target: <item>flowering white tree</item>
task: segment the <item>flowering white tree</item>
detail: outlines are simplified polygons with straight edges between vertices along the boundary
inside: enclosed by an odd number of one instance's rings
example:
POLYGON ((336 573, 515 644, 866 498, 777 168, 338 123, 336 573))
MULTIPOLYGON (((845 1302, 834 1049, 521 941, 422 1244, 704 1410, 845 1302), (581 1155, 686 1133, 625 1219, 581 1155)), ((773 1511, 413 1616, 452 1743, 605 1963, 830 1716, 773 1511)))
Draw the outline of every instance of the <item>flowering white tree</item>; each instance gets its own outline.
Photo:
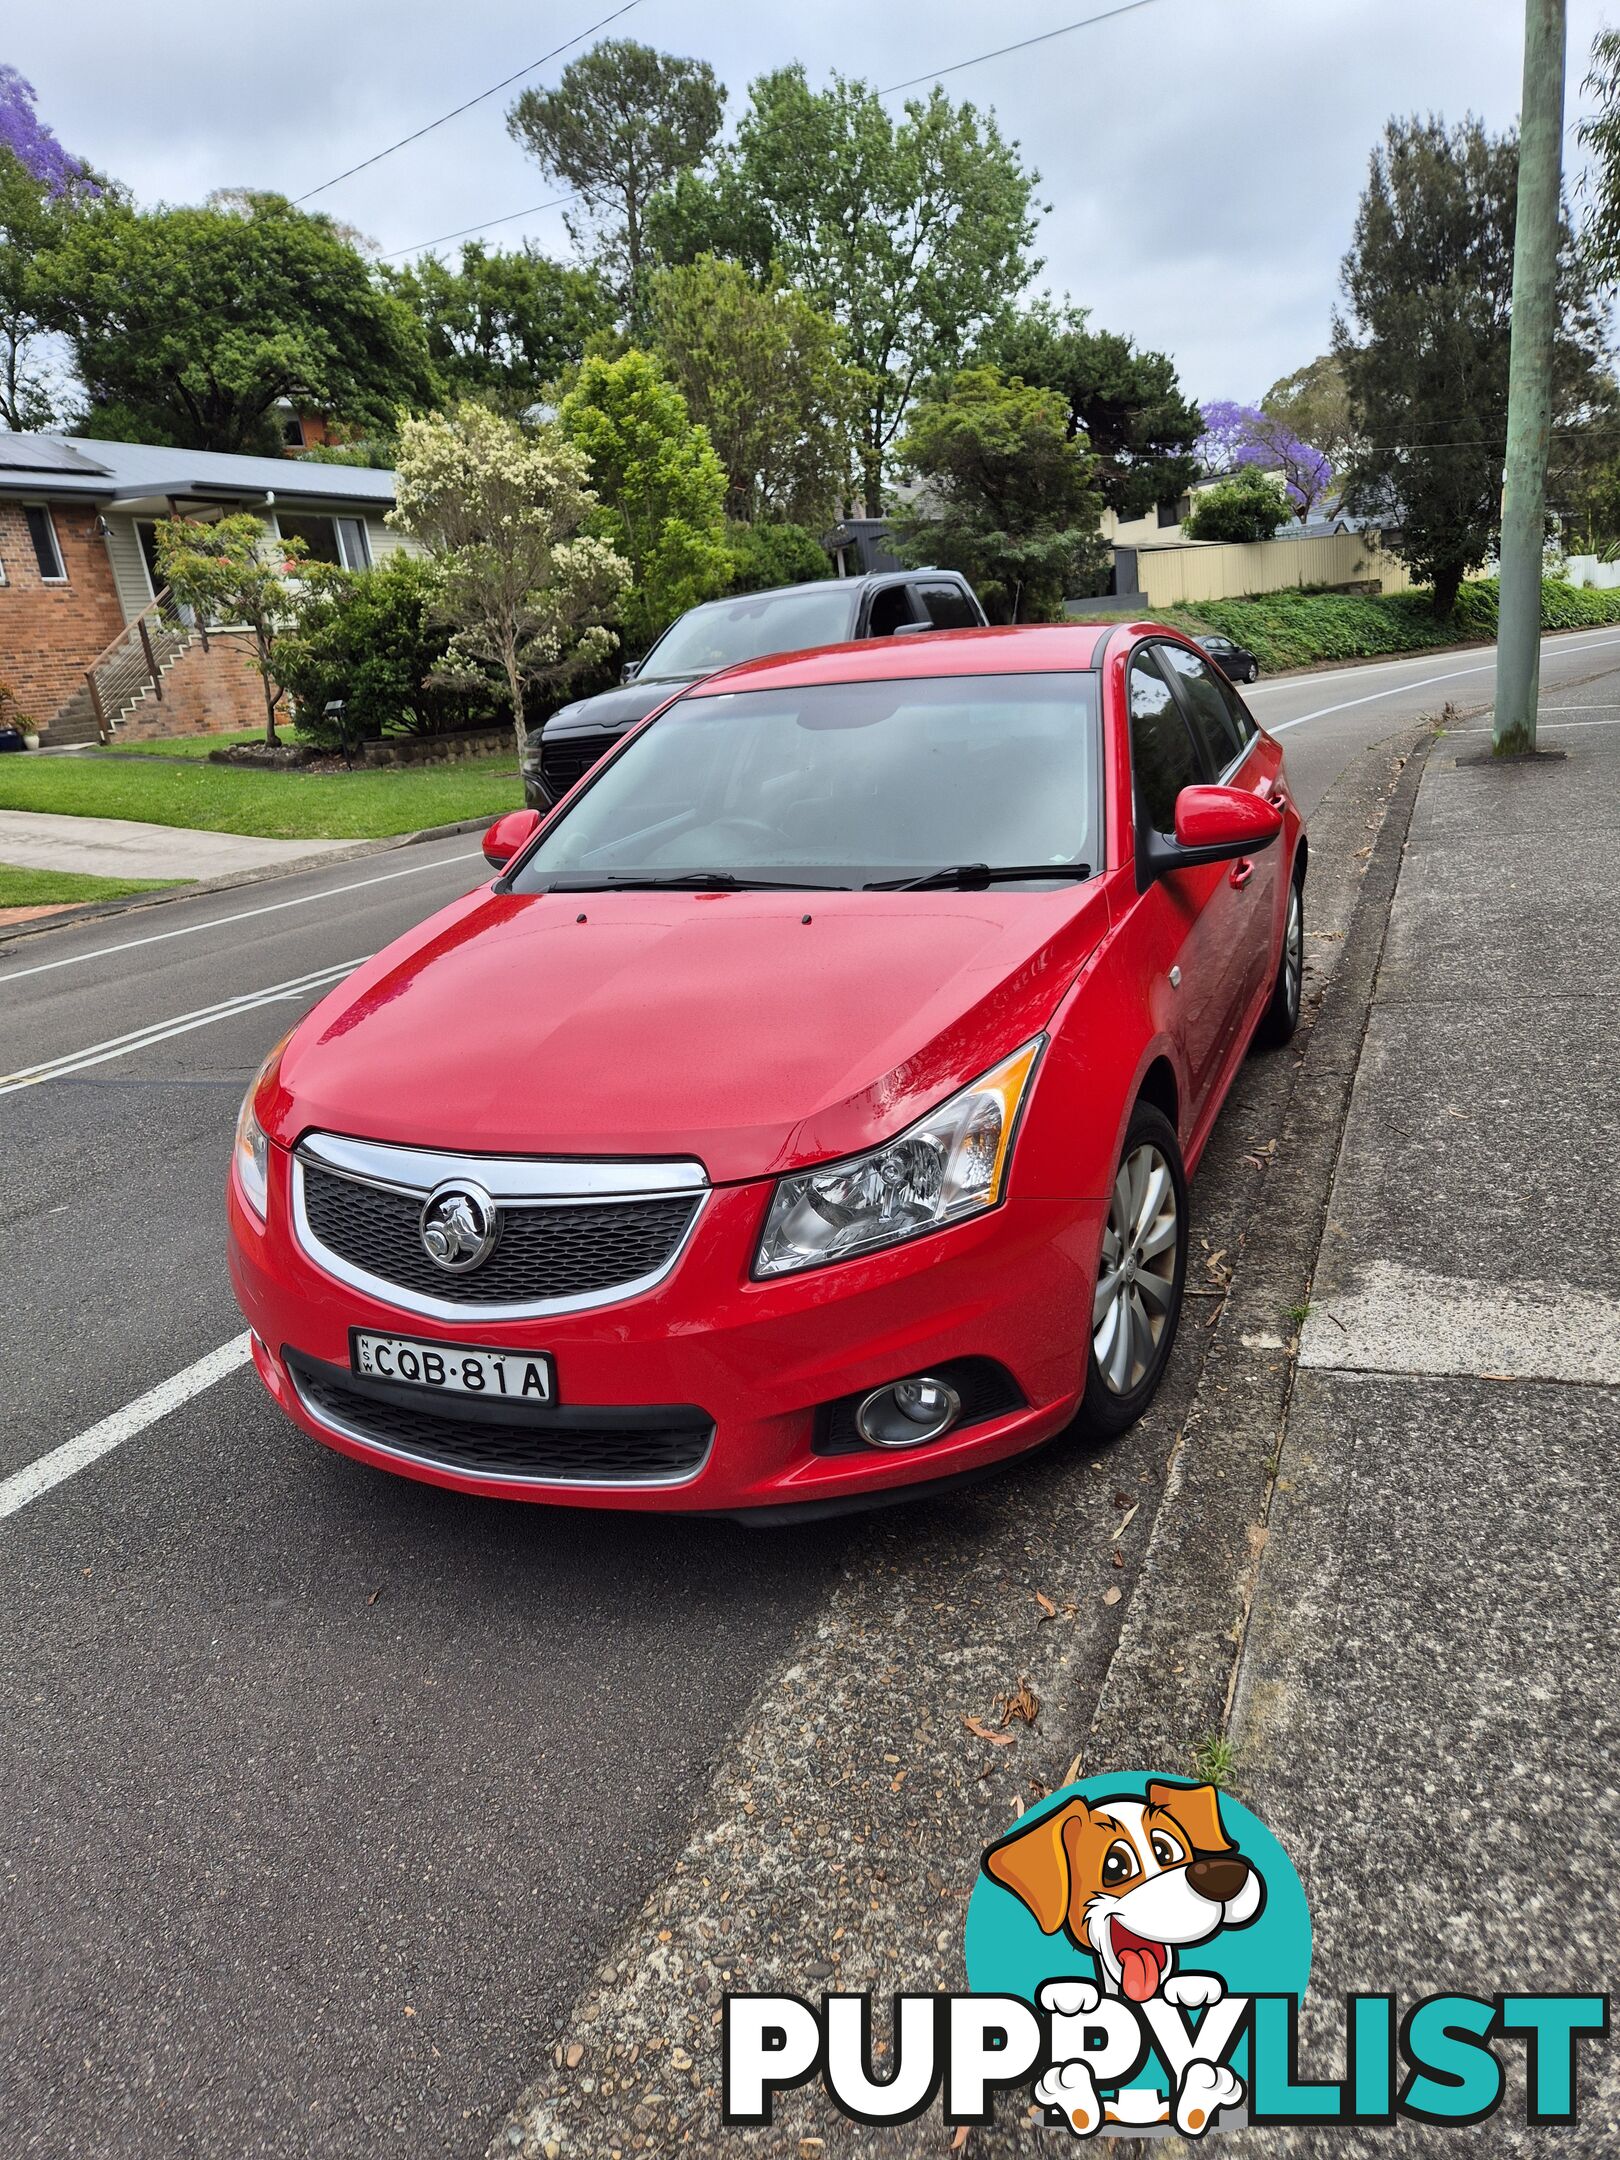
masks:
POLYGON ((583 530, 598 504, 588 484, 589 458, 551 426, 522 427, 475 402, 462 402, 452 414, 400 421, 396 504, 388 520, 423 543, 438 560, 443 580, 440 611, 454 625, 445 674, 495 676, 510 700, 520 754, 525 745, 525 689, 563 678, 606 657, 618 641, 602 620, 617 609, 632 572, 614 548, 583 530))

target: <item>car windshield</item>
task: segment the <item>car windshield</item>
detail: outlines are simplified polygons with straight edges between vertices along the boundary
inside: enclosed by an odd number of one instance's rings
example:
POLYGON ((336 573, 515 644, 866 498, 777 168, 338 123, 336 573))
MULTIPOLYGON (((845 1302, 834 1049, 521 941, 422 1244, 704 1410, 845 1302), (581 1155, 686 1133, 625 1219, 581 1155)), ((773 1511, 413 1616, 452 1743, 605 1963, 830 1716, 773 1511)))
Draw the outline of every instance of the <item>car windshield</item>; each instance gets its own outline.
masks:
POLYGON ((513 880, 516 891, 533 892, 592 879, 664 881, 708 875, 810 886, 853 886, 918 876, 953 865, 1067 868, 1101 861, 1100 754, 1097 678, 1089 673, 944 677, 685 696, 629 742, 546 833, 513 880))
POLYGON ((644 660, 640 674, 651 679, 708 673, 751 659, 841 642, 853 636, 856 592, 851 584, 829 579, 827 585, 803 591, 744 595, 695 607, 675 622, 644 660))

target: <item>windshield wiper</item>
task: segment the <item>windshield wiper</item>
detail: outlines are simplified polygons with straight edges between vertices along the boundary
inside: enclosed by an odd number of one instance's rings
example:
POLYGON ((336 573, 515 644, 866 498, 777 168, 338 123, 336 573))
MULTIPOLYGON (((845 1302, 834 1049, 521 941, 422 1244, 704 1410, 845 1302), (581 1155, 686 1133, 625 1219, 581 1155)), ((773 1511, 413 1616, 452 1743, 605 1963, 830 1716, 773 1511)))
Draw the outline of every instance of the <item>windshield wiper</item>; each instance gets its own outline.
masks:
POLYGON ((1076 879, 1088 879, 1092 873, 1089 864, 993 866, 983 863, 966 863, 943 867, 913 878, 874 881, 864 886, 864 890, 921 890, 938 888, 981 889, 998 882, 1076 879))
POLYGON ((693 871, 685 873, 608 875, 593 879, 557 880, 548 886, 549 891, 572 894, 616 890, 684 890, 707 891, 750 890, 849 890, 847 886, 793 879, 773 879, 746 877, 723 871, 693 871))

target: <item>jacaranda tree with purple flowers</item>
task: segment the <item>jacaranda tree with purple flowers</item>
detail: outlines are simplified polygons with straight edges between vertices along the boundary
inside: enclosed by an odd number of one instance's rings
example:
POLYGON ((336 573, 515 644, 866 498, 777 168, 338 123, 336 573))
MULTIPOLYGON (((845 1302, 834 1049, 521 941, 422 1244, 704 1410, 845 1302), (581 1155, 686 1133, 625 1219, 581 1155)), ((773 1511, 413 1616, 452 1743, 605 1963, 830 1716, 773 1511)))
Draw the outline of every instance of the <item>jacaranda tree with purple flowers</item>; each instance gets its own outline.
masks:
POLYGON ((1206 473, 1223 474, 1253 466, 1275 474, 1281 482, 1294 515, 1302 525, 1333 487, 1334 476, 1326 454, 1302 440, 1284 418, 1257 407, 1219 399, 1201 406, 1204 428, 1195 451, 1206 473))
POLYGON ((0 62, 0 151, 8 152, 55 199, 86 178, 86 166, 65 151, 50 128, 36 115, 34 89, 14 67, 0 62))
POLYGON ((63 400, 60 368, 52 366, 52 293, 39 265, 61 238, 69 221, 101 189, 83 162, 69 155, 36 112, 34 89, 13 66, 0 65, 0 424, 14 430, 45 428, 60 417, 63 400))

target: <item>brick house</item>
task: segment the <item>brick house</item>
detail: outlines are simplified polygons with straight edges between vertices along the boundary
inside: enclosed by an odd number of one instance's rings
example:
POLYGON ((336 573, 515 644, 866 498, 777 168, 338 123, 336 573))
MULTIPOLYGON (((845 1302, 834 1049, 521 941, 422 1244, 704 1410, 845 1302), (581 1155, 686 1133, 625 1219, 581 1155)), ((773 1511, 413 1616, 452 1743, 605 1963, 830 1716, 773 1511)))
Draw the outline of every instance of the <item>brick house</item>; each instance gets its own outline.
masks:
POLYGON ((382 522, 394 499, 394 475, 381 470, 0 431, 0 677, 16 694, 18 710, 53 745, 94 740, 113 732, 141 736, 250 728, 263 720, 262 687, 246 659, 247 633, 203 629, 177 611, 157 583, 154 533, 156 521, 174 515, 206 517, 251 510, 277 535, 302 538, 310 558, 358 569, 413 545, 382 522))

